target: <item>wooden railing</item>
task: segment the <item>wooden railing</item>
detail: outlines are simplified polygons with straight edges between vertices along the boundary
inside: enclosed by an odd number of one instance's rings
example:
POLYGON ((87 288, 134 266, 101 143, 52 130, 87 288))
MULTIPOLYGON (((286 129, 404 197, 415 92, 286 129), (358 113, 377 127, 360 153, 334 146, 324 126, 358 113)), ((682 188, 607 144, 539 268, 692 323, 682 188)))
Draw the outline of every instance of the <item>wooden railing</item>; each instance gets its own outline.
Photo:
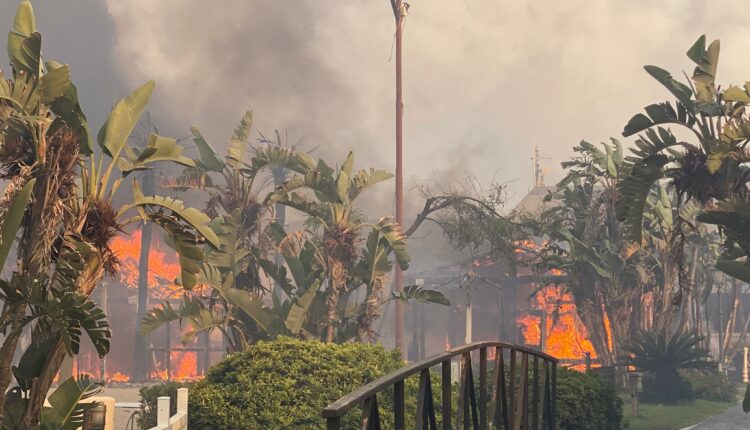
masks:
POLYGON ((403 368, 377 379, 327 406, 323 411, 328 430, 341 430, 343 416, 354 407, 362 405, 362 413, 359 427, 363 430, 380 430, 382 424, 378 404, 378 395, 391 387, 393 391, 393 427, 397 430, 405 430, 405 379, 419 373, 415 426, 416 430, 438 430, 435 402, 433 398, 430 369, 439 365, 441 369, 442 416, 441 429, 446 430, 455 429, 556 430, 556 407, 557 359, 541 352, 515 345, 498 342, 478 342, 459 347, 408 365, 403 368), (458 382, 458 400, 453 418, 451 365, 454 358, 460 359, 460 374, 458 382), (471 353, 478 350, 479 390, 476 394, 471 353), (494 363, 491 382, 488 379, 488 351, 494 351, 494 363))
POLYGON ((171 400, 169 396, 162 397, 158 397, 157 402, 157 425, 148 430, 187 430, 188 426, 188 388, 179 388, 177 391, 177 397, 176 414, 170 417, 170 404, 171 400))

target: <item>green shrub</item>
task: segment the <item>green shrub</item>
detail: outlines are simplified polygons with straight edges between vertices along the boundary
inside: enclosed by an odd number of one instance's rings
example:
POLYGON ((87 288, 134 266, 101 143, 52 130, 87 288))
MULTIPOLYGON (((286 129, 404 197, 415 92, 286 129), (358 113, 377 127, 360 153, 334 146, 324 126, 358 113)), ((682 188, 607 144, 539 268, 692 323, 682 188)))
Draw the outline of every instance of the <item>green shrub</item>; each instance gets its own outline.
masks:
POLYGON ((157 401, 158 397, 167 396, 171 397, 170 406, 170 416, 176 414, 176 403, 177 389, 185 387, 189 388, 193 384, 186 382, 171 382, 171 381, 143 387, 139 390, 141 401, 141 416, 138 422, 140 428, 144 429, 148 429, 156 426, 156 419, 157 401))
MULTIPOLYGON (((191 430, 215 429, 325 429, 325 422, 321 414, 325 406, 370 381, 401 367, 402 362, 397 351, 388 352, 381 346, 351 343, 340 345, 282 338, 272 341, 260 342, 250 347, 247 351, 230 356, 212 368, 204 380, 193 384, 165 383, 141 389, 142 403, 149 408, 142 420, 145 429, 155 424, 156 398, 168 394, 175 399, 177 387, 189 386, 189 421, 191 430)), ((597 377, 559 368, 557 407, 560 430, 620 430, 622 417, 622 403, 611 386, 597 377)), ((406 380, 405 396, 407 428, 413 428, 418 386, 418 374, 406 380)), ((388 389, 378 397, 383 428, 392 428, 392 389, 388 389)), ((432 369, 432 388, 438 424, 442 422, 440 370, 438 366, 432 369)), ((354 408, 342 421, 342 428, 357 428, 362 408, 354 408)), ((452 393, 453 417, 456 413, 458 386, 454 383, 452 393)), ((491 363, 487 372, 492 375, 491 363)), ((475 379, 479 371, 475 366, 475 379)), ((479 380, 474 387, 479 389, 479 380)))
POLYGON ((643 373, 643 392, 640 398, 644 403, 676 403, 694 398, 693 391, 689 382, 681 376, 681 371, 692 370, 710 372, 715 369, 715 364, 710 361, 710 354, 708 350, 702 347, 703 337, 692 331, 668 334, 662 331, 656 332, 643 332, 635 335, 624 347, 627 357, 622 364, 633 366, 643 373))
MULTIPOLYGON (((210 369, 206 378, 192 387, 189 397, 189 422, 192 429, 324 429, 325 421, 321 415, 323 408, 334 401, 364 384, 401 367, 403 363, 397 351, 388 352, 381 346, 350 343, 340 345, 280 338, 274 341, 260 342, 243 352, 232 355, 210 369)), ((342 422, 343 428, 355 428, 362 409, 354 409, 342 422)), ((392 416, 390 395, 379 396, 382 417, 392 416)), ((414 391, 416 384, 410 382, 408 391, 414 391)), ((407 400, 416 398, 407 392, 407 400)))
POLYGON ((560 430, 620 430, 623 416, 622 407, 622 401, 617 395, 614 387, 596 376, 581 373, 563 368, 558 368, 557 392, 557 409, 559 426, 560 430))
POLYGON ((681 376, 687 381, 691 388, 692 397, 708 400, 726 402, 733 402, 737 400, 737 391, 736 386, 727 379, 727 377, 719 373, 709 373, 692 370, 685 370, 680 372, 681 376))

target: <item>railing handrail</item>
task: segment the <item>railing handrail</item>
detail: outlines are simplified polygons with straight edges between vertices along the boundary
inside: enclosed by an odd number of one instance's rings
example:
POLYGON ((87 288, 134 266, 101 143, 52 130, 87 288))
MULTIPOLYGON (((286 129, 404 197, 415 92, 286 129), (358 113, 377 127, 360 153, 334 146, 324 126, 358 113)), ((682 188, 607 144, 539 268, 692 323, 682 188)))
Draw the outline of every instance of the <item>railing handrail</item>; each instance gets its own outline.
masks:
POLYGON ((499 348, 523 352, 557 364, 559 360, 554 357, 543 352, 519 345, 495 341, 480 341, 454 348, 413 363, 379 378, 340 398, 326 407, 323 411, 323 418, 341 417, 348 411, 362 402, 392 385, 420 372, 452 359, 468 352, 485 348, 499 348))

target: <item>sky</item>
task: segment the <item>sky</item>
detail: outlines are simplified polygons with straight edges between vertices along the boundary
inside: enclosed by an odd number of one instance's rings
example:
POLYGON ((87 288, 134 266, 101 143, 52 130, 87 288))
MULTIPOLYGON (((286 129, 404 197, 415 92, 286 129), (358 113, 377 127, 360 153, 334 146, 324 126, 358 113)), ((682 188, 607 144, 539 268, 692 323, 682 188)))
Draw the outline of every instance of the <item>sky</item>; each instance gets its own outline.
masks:
MULTIPOLYGON (((571 155, 571 149, 581 139, 597 142, 619 135, 627 120, 649 103, 670 99, 668 93, 642 70, 644 64, 657 64, 679 75, 693 70, 684 53, 701 33, 723 42, 718 82, 741 84, 750 77, 750 27, 750 8, 741 0, 698 1, 694 0, 570 0, 564 1, 412 0, 404 37, 405 133, 404 146, 407 219, 423 205, 414 185, 437 180, 443 187, 461 181, 470 173, 482 183, 508 182, 512 206, 532 186, 532 157, 535 144, 541 148, 548 185, 561 177, 559 163, 571 155)), ((183 137, 196 125, 220 152, 245 110, 254 110, 255 128, 267 134, 278 128, 333 164, 341 163, 349 150, 355 150, 359 167, 394 169, 394 62, 392 58, 394 22, 389 0, 326 1, 168 0, 35 0, 34 4, 46 56, 71 65, 73 78, 94 129, 98 129, 114 101, 151 78, 158 83, 149 110, 162 134, 183 137)), ((373 217, 393 213, 393 181, 363 196, 373 217)), ((1 0, 0 24, 10 28, 16 1, 1 0)))

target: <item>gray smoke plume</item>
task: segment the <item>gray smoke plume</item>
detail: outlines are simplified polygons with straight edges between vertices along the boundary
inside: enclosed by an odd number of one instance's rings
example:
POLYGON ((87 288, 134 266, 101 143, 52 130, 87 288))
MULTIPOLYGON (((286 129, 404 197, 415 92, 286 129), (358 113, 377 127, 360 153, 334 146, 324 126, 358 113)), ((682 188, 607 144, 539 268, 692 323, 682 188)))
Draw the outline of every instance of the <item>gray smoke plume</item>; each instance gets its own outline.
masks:
MULTIPOLYGON (((718 82, 741 84, 750 76, 748 9, 743 0, 699 1, 612 0, 605 2, 574 0, 563 2, 472 0, 413 0, 405 31, 405 172, 407 189, 425 179, 436 177, 442 182, 461 181, 469 171, 481 181, 509 181, 513 202, 521 199, 532 183, 531 158, 535 144, 541 147, 549 184, 560 177, 559 162, 570 156, 570 148, 583 138, 594 142, 618 135, 630 116, 652 101, 669 99, 669 94, 641 70, 644 64, 658 64, 678 75, 692 71, 684 52, 701 33, 723 40, 718 82)), ((322 0, 274 1, 223 0, 217 3, 197 0, 35 0, 35 5, 47 56, 70 63, 85 107, 95 128, 101 123, 113 101, 150 78, 158 82, 150 110, 162 133, 182 137, 196 124, 220 152, 245 109, 254 109, 257 129, 270 134, 275 128, 286 129, 292 141, 303 137, 309 147, 318 146, 317 155, 336 164, 352 149, 358 154, 357 166, 394 169, 394 64, 391 60, 394 23, 389 1, 381 0, 335 2, 322 0)), ((393 181, 364 196, 373 217, 392 212, 393 181)), ((0 13, 9 28, 16 1, 3 0, 0 13)), ((421 206, 418 191, 408 193, 407 217, 421 206)))

